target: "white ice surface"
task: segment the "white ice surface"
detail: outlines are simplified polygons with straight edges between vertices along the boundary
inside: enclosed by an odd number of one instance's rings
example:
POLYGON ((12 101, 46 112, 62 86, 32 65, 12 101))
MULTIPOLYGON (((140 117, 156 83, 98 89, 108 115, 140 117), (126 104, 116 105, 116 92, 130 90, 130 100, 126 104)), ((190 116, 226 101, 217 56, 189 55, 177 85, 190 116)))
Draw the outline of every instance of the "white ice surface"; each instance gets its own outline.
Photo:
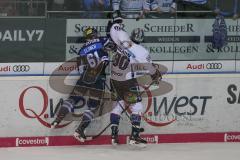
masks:
POLYGON ((141 149, 133 149, 126 145, 122 145, 115 148, 109 145, 99 146, 82 146, 60 147, 35 147, 13 148, 0 148, 0 160, 240 160, 240 143, 188 143, 186 144, 168 144, 148 145, 147 148, 141 149))

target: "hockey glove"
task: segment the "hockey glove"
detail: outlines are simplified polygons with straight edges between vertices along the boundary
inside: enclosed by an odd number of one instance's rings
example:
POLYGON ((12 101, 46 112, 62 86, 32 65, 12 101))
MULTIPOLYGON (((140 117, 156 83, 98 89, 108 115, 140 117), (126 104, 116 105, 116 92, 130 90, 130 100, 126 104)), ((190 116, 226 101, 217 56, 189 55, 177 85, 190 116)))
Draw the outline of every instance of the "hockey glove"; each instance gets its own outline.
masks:
POLYGON ((153 75, 151 75, 152 80, 155 81, 156 84, 159 84, 159 82, 162 78, 162 76, 159 70, 157 68, 156 71, 153 75))
POLYGON ((104 50, 108 52, 112 52, 110 51, 115 52, 117 49, 117 47, 115 43, 111 40, 109 40, 109 42, 104 46, 104 50))

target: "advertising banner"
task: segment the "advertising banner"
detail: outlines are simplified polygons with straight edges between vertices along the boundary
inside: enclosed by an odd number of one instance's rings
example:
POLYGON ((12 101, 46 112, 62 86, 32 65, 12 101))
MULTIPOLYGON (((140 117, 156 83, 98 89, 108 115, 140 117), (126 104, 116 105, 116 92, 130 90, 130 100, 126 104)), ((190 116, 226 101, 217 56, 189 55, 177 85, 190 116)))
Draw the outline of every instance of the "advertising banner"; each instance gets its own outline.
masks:
POLYGON ((32 75, 41 75, 42 77, 43 73, 44 63, 0 63, 0 76, 15 76, 32 75))
MULTIPOLYGON (((240 51, 240 37, 239 33, 240 27, 238 22, 231 19, 226 19, 227 30, 228 36, 228 44, 220 49, 213 49, 212 44, 213 27, 214 19, 148 19, 144 19, 139 21, 135 21, 131 19, 125 19, 124 22, 124 29, 130 34, 135 27, 144 29, 145 35, 145 40, 143 44, 149 51, 154 61, 155 60, 201 60, 235 60, 236 56, 240 51)), ((66 36, 66 59, 68 60, 72 58, 77 55, 78 51, 81 46, 83 42, 82 33, 85 28, 89 26, 95 27, 101 34, 103 36, 105 36, 106 25, 108 20, 100 19, 93 19, 89 20, 83 19, 67 19, 66 36)))
MULTIPOLYGON (((194 142, 196 137, 202 136, 204 142, 205 141, 221 141, 230 142, 239 141, 239 126, 240 122, 239 117, 240 109, 239 105, 240 101, 239 93, 240 89, 239 75, 233 74, 220 75, 216 74, 208 75, 203 74, 197 75, 180 74, 178 75, 165 75, 160 86, 159 91, 157 86, 153 86, 148 89, 143 87, 142 89, 147 93, 143 95, 143 103, 144 108, 142 118, 142 125, 145 129, 144 135, 151 143, 174 142, 194 142), (171 86, 171 89, 165 92, 157 92, 164 90, 165 86, 171 86), (176 139, 169 138, 174 134, 176 139), (160 139, 161 135, 168 139, 160 139), (208 135, 205 139, 203 137, 208 135)), ((21 146, 54 145, 60 145, 56 140, 61 136, 67 139, 65 144, 80 144, 70 138, 80 121, 63 121, 58 129, 50 129, 50 124, 53 120, 55 115, 54 111, 60 99, 66 99, 69 93, 61 93, 52 88, 49 81, 49 77, 44 77, 2 77, 0 85, 3 93, 0 99, 0 103, 2 107, 0 114, 1 125, 0 140, 0 146, 6 146, 9 139, 14 140, 14 145, 21 146)), ((109 123, 109 114, 105 114, 93 120, 87 131, 87 135, 95 135, 109 123)), ((130 121, 124 114, 120 124, 120 135, 125 137, 131 132, 130 121)), ((111 143, 102 140, 106 135, 109 139, 110 130, 108 129, 99 140, 101 140, 101 144, 111 143)), ((71 79, 66 79, 67 83, 73 85, 78 78, 74 77, 71 79)), ((84 108, 75 108, 77 113, 83 112, 84 108)), ((95 144, 100 141, 88 142, 95 144)), ((113 107, 107 105, 103 107, 113 107)))
POLYGON ((174 64, 174 73, 232 73, 236 71, 236 61, 232 61, 226 60, 224 61, 179 61, 173 62, 174 64))
POLYGON ((60 62, 65 60, 65 41, 66 21, 63 19, 53 19, 31 18, 4 18, 0 20, 1 25, 0 28, 0 44, 1 52, 0 50, 1 56, 0 61, 4 63, 7 62, 60 62))
POLYGON ((64 62, 66 63, 62 62, 62 63, 57 62, 53 63, 53 62, 51 63, 45 63, 44 68, 44 75, 79 75, 77 64, 76 62, 64 62))
POLYGON ((44 45, 44 41, 46 37, 45 20, 43 19, 1 19, 0 21, 2 25, 0 27, 0 44, 1 52, 5 54, 1 54, 1 61, 10 62, 25 62, 34 55, 32 54, 35 53, 33 59, 42 57, 44 45), (18 61, 15 60, 18 59, 18 61))
MULTIPOLYGON (((49 76, 54 75, 61 76, 79 76, 79 72, 78 70, 82 67, 78 67, 76 62, 70 62, 62 62, 40 63, 0 63, 0 76, 44 76, 49 76)), ((164 75, 166 73, 171 74, 175 73, 180 74, 208 73, 208 74, 212 73, 216 73, 220 74, 225 73, 233 73, 240 72, 240 61, 235 61, 226 60, 224 61, 153 61, 153 63, 157 65, 161 65, 163 67, 167 69, 160 69, 164 75)), ((106 68, 106 74, 110 74, 110 67, 106 68)))

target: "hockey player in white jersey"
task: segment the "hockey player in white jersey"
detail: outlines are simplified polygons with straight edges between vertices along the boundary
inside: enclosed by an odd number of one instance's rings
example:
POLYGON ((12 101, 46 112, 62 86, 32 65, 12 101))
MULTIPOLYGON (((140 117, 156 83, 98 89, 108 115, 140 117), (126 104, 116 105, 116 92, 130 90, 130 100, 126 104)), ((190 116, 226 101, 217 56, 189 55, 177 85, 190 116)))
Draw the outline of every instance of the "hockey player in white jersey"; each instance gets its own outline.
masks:
POLYGON ((113 22, 108 24, 111 39, 115 42, 117 46, 117 50, 114 55, 113 60, 111 67, 111 84, 114 92, 116 96, 116 102, 110 116, 111 125, 112 133, 112 145, 118 144, 118 127, 120 120, 120 116, 125 107, 129 107, 132 112, 130 116, 132 127, 132 131, 129 144, 134 145, 145 145, 147 142, 140 137, 140 129, 141 117, 143 106, 141 102, 142 99, 140 94, 139 87, 138 83, 136 79, 137 74, 134 71, 134 64, 140 64, 144 66, 149 72, 151 76, 153 81, 158 81, 161 76, 160 72, 152 65, 149 53, 144 47, 140 45, 133 42, 127 33, 123 28, 122 21, 121 17, 119 16, 120 12, 116 12, 113 16, 113 22))

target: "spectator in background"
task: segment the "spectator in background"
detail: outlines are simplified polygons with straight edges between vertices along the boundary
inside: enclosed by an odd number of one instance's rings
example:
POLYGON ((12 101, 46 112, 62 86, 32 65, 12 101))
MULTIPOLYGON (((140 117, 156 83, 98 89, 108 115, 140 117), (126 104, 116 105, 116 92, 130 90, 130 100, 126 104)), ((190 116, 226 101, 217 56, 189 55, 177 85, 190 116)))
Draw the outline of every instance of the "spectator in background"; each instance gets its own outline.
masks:
POLYGON ((102 11, 110 11, 111 6, 110 4, 110 0, 83 0, 82 5, 83 6, 83 10, 87 12, 85 13, 84 14, 83 18, 105 18, 105 13, 102 11))
POLYGON ((174 0, 174 2, 177 2, 178 8, 178 10, 184 11, 188 10, 197 11, 202 10, 206 10, 207 8, 207 4, 208 0, 174 0))
POLYGON ((30 0, 32 1, 28 0, 30 1, 23 1, 23 3, 26 3, 26 6, 24 6, 28 8, 25 8, 27 12, 27 15, 30 16, 44 16, 45 14, 45 8, 46 10, 45 6, 46 8, 45 4, 46 0, 40 0, 36 1, 30 0))
POLYGON ((149 15, 151 16, 149 17, 153 18, 164 12, 165 13, 175 13, 176 11, 176 3, 171 0, 144 0, 143 7, 144 11, 144 15, 148 16, 149 15), (157 13, 151 13, 149 14, 149 13, 150 11, 154 11, 157 13))
POLYGON ((143 14, 148 18, 153 18, 153 16, 157 16, 158 18, 158 14, 162 13, 161 9, 160 8, 159 4, 157 0, 144 0, 143 3, 143 14), (150 11, 154 11, 156 13, 150 13, 150 11))
POLYGON ((17 15, 16 6, 15 2, 11 2, 11 1, 9 2, 4 0, 0 0, 0 16, 15 16, 17 15))
POLYGON ((239 17, 240 5, 240 1, 238 0, 227 0, 229 1, 223 0, 215 0, 214 12, 217 14, 219 14, 225 17, 233 17, 233 19, 237 19, 239 17))
POLYGON ((138 18, 142 16, 143 14, 143 0, 112 0, 112 6, 114 11, 119 10, 121 11, 123 18, 138 18))
POLYGON ((181 12, 183 13, 181 13, 177 15, 182 16, 184 17, 188 15, 195 17, 205 17, 210 15, 209 13, 205 13, 197 12, 198 11, 209 11, 213 10, 209 7, 208 0, 175 0, 173 1, 177 3, 177 10, 180 11, 197 11, 194 13, 188 14, 181 12))
POLYGON ((160 9, 162 12, 166 12, 175 13, 177 8, 175 1, 176 0, 158 0, 158 2, 160 9))

